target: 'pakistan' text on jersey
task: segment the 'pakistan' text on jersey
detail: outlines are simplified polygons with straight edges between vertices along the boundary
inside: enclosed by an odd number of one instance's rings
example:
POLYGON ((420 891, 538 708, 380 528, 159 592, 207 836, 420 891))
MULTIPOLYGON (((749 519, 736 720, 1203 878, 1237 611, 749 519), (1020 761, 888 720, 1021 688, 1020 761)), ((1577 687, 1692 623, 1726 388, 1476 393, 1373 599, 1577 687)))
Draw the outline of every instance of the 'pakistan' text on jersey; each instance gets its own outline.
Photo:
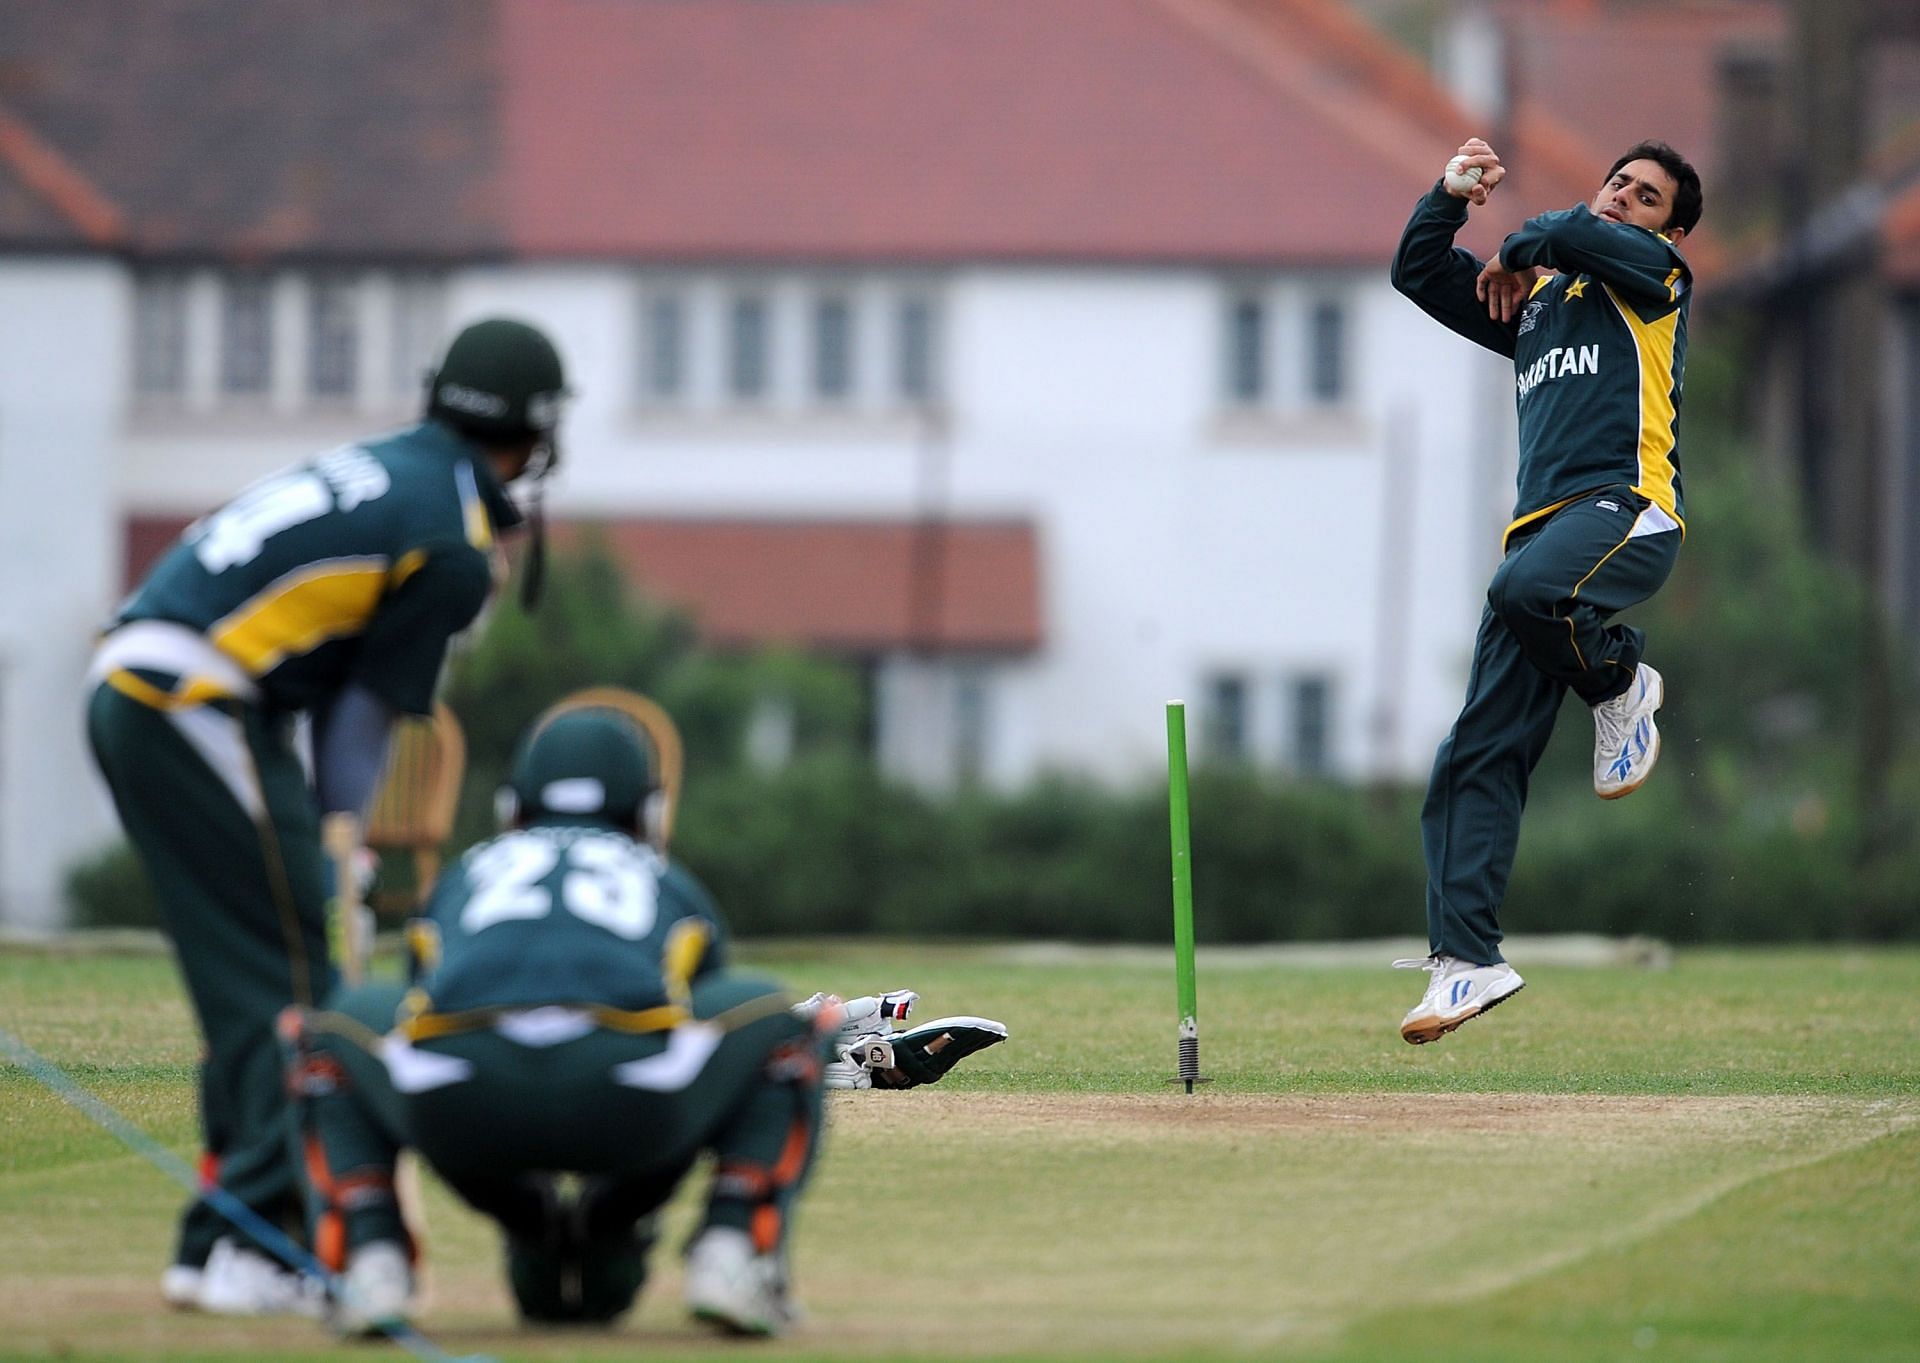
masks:
POLYGON ((449 639, 474 620, 491 590, 494 532, 519 520, 481 452, 444 425, 429 422, 383 438, 337 449, 258 482, 188 528, 123 608, 116 623, 148 619, 178 622, 198 631, 257 682, 268 706, 288 710, 314 708, 355 680, 402 713, 427 713, 449 639))
POLYGON ((1392 270, 1395 286, 1446 327, 1515 361, 1519 433, 1518 496, 1508 537, 1595 488, 1625 483, 1684 527, 1677 431, 1691 294, 1691 272, 1673 244, 1659 233, 1597 217, 1585 205, 1534 217, 1504 241, 1500 259, 1512 271, 1537 266, 1559 272, 1539 280, 1515 319, 1504 324, 1490 318, 1473 287, 1483 263, 1451 242, 1467 216, 1467 202, 1437 185, 1417 207, 1403 235, 1392 270))
POLYGON ((638 1016, 684 1000, 689 980, 725 964, 721 922, 706 892, 692 877, 649 846, 606 825, 555 821, 504 834, 473 848, 440 878, 425 913, 439 935, 438 959, 421 982, 432 1014, 447 1015, 565 1005, 638 1016))

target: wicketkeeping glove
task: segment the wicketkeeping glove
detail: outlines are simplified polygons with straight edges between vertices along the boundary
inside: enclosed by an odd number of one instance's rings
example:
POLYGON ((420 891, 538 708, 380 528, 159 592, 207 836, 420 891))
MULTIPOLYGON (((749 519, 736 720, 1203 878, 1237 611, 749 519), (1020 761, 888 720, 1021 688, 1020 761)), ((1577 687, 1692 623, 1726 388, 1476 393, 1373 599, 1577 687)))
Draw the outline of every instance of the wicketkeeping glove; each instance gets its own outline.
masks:
MULTIPOLYGON (((939 1082, 960 1060, 1007 1039, 1008 1032, 1004 1024, 979 1017, 960 1015, 933 1020, 868 1045, 868 1063, 862 1063, 872 1088, 903 1089, 939 1082), (890 1054, 878 1052, 877 1047, 888 1047, 890 1054)), ((858 1052, 859 1042, 851 1049, 858 1052)))

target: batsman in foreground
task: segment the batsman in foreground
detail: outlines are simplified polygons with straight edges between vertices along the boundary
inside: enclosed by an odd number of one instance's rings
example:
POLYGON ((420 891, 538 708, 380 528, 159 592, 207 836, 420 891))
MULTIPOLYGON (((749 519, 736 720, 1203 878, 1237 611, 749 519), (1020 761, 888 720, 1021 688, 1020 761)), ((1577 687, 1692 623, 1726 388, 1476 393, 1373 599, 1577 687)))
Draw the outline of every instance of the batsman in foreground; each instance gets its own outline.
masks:
MULTIPOLYGON (((189 528, 120 611, 99 646, 90 672, 89 739, 127 834, 147 869, 202 1032, 201 1119, 210 1177, 271 1224, 305 1239, 274 1020, 287 1005, 324 999, 335 978, 328 951, 322 819, 358 821, 379 778, 393 717, 428 712, 450 639, 474 620, 494 584, 496 538, 523 519, 504 489, 516 479, 537 483, 552 461, 552 441, 563 390, 561 363, 549 339, 525 323, 491 319, 457 336, 429 384, 424 421, 389 436, 343 447, 255 484, 189 528), (294 743, 295 718, 312 717, 312 782, 294 743)), ((240 1315, 318 1307, 299 1282, 198 1198, 188 1205, 162 1293, 172 1305, 240 1315)))
POLYGON ((1408 1043, 1429 1043, 1520 991, 1524 981, 1501 957, 1498 915, 1515 855, 1529 782, 1569 687, 1591 707, 1595 728, 1594 787, 1603 800, 1628 795, 1647 779, 1661 751, 1654 716, 1664 700, 1664 679, 1643 660, 1644 633, 1609 620, 1655 593, 1671 573, 1684 532, 1678 434, 1692 277, 1677 247, 1702 214, 1700 177, 1664 142, 1639 143, 1618 158, 1591 203, 1529 219, 1486 264, 1452 242, 1472 206, 1484 205, 1507 173, 1494 151, 1478 138, 1469 140, 1414 211, 1392 265, 1393 285, 1450 330, 1515 361, 1519 428, 1518 499, 1480 624, 1464 707, 1438 751, 1423 813, 1430 956, 1394 964, 1430 971, 1430 985, 1400 1026, 1408 1043))
POLYGON ((820 994, 795 1007, 773 982, 731 970, 724 926, 703 887, 663 853, 666 806, 648 743, 625 715, 595 708, 561 714, 523 740, 500 804, 505 833, 473 849, 441 878, 414 933, 422 971, 414 989, 376 982, 344 991, 325 1011, 290 1009, 282 1023, 312 1184, 320 1258, 344 1269, 332 1322, 344 1333, 380 1333, 412 1315, 415 1253, 394 1188, 400 1150, 415 1148, 461 1198, 502 1227, 508 1280, 522 1318, 533 1323, 609 1324, 629 1309, 646 1277, 658 1211, 705 1152, 714 1156, 714 1178, 685 1265, 686 1303, 695 1316, 733 1334, 778 1335, 794 1321, 788 1266, 789 1229, 821 1136, 823 1087, 905 1088, 939 1080, 962 1058, 1005 1037, 1005 1028, 980 1018, 953 1018, 896 1031, 916 996, 904 990, 847 1004, 820 994))

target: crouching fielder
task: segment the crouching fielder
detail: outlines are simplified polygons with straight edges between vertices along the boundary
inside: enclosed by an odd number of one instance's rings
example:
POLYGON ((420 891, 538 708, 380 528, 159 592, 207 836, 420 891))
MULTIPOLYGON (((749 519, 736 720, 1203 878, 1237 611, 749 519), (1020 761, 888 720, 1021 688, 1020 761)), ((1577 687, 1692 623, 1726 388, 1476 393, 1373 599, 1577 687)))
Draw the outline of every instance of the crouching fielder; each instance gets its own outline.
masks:
POLYGON ((321 1254, 345 1273, 334 1321, 344 1332, 374 1332, 410 1314, 413 1252, 394 1194, 394 1162, 403 1145, 416 1149, 460 1197, 501 1225, 508 1277, 521 1314, 530 1322, 610 1322, 628 1309, 645 1279, 655 1213, 706 1150, 717 1158, 712 1190, 687 1258, 687 1301, 695 1314, 735 1333, 778 1334, 789 1322, 786 1233, 818 1142, 827 1041, 772 984, 728 969, 723 925, 703 888, 657 849, 664 802, 638 729, 610 711, 566 714, 524 740, 502 801, 507 832, 473 849, 439 881, 420 927, 418 986, 371 984, 337 995, 329 1009, 285 1018, 321 1254))
POLYGON ((686 1300, 693 1315, 733 1334, 779 1335, 794 1321, 786 1254, 790 1221, 820 1140, 823 1087, 903 1088, 940 1080, 959 1060, 1006 1037, 999 1023, 965 1016, 899 1029, 915 997, 909 990, 847 1003, 822 995, 793 1006, 774 983, 728 969, 724 925, 703 887, 661 851, 666 806, 644 738, 624 716, 597 710, 563 715, 523 740, 500 811, 509 831, 471 850, 438 884, 415 934, 423 971, 416 988, 371 983, 336 996, 326 1011, 289 1010, 283 1022, 322 1259, 344 1274, 333 1321, 345 1333, 378 1332, 410 1317, 415 1253, 395 1195, 394 1168, 402 1147, 415 1148, 458 1195, 502 1226, 508 1282, 528 1322, 611 1323, 631 1306, 646 1276, 656 1213, 704 1152, 714 1155, 714 1173, 703 1219, 686 1252, 686 1300))

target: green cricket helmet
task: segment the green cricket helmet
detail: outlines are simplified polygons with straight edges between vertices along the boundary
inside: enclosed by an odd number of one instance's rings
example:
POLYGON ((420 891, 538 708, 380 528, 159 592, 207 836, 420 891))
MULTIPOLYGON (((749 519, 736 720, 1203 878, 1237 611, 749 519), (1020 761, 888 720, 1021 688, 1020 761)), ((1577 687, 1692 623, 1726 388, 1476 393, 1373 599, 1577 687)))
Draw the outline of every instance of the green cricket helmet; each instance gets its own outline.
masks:
POLYGON ((485 445, 534 441, 533 452, 515 482, 522 490, 523 506, 514 507, 502 525, 527 524, 531 535, 521 582, 521 603, 530 609, 540 597, 545 565, 544 484, 558 465, 557 425, 567 393, 559 354, 545 334, 527 322, 494 317, 471 324, 456 335, 438 369, 429 376, 427 415, 485 445))
POLYGON ((528 323, 503 317, 471 323, 454 338, 437 370, 429 376, 427 415, 483 443, 511 444, 533 438, 549 446, 546 468, 554 462, 551 446, 567 392, 558 352, 545 334, 528 323))
POLYGON ((518 747, 508 784, 501 790, 498 812, 502 826, 521 826, 540 820, 603 822, 654 841, 666 807, 648 741, 633 721, 613 710, 589 709, 565 713, 529 733, 518 747))

